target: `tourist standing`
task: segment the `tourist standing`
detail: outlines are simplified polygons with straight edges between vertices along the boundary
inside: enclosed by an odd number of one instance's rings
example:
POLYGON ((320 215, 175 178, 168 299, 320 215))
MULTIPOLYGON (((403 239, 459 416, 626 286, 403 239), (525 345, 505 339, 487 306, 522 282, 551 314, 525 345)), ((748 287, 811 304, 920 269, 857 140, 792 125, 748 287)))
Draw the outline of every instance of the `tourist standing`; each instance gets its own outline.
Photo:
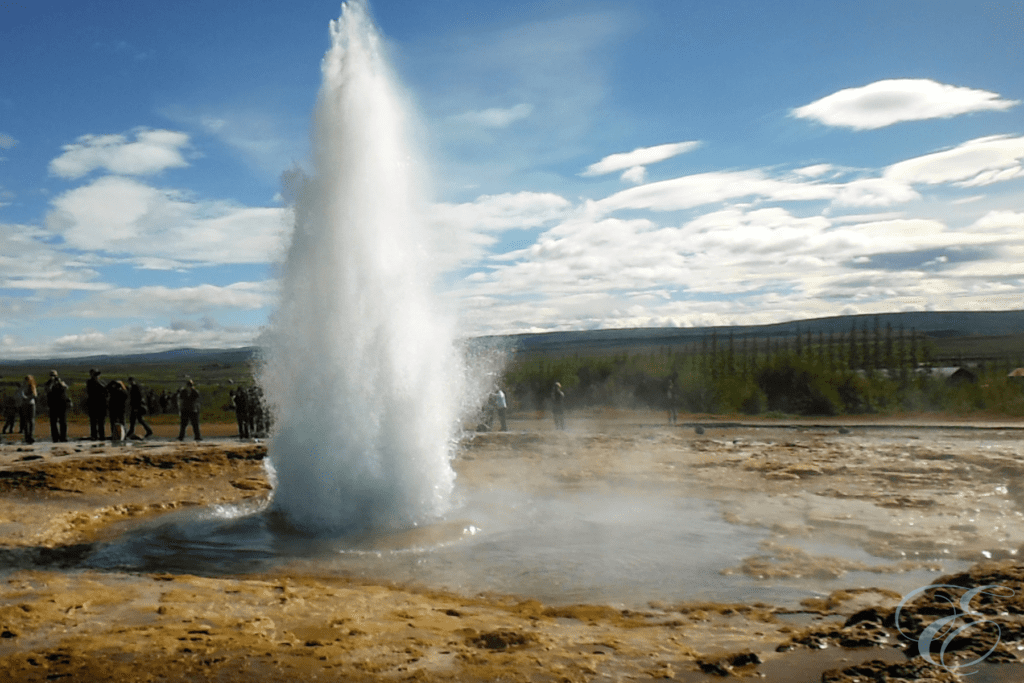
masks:
POLYGON ((231 402, 236 414, 236 419, 238 427, 238 435, 240 439, 250 439, 249 405, 247 393, 244 387, 239 387, 238 389, 231 392, 231 402))
POLYGON ((2 407, 4 424, 0 430, 0 434, 14 433, 15 426, 15 422, 18 418, 19 413, 17 400, 15 396, 9 396, 4 393, 2 400, 2 407))
POLYGON ((185 387, 178 391, 178 401, 180 417, 180 427, 178 440, 183 441, 187 427, 190 423, 191 425, 195 441, 201 441, 199 422, 200 394, 194 385, 194 381, 189 379, 185 387))
POLYGON ((667 407, 669 424, 674 425, 677 423, 678 416, 678 412, 676 400, 676 393, 674 381, 669 379, 666 394, 667 407))
POLYGON ((71 400, 67 384, 59 378, 57 370, 51 370, 49 379, 44 386, 46 393, 52 441, 56 443, 61 442, 67 442, 67 414, 71 404, 71 400))
POLYGON ((112 441, 121 441, 125 436, 125 429, 124 431, 126 407, 129 396, 128 391, 124 383, 118 380, 113 380, 107 384, 107 391, 109 399, 109 411, 111 430, 111 437, 112 441))
POLYGON ((94 368, 89 370, 90 379, 86 381, 87 407, 90 423, 90 440, 105 440, 105 423, 107 408, 107 391, 99 379, 101 371, 94 368))
POLYGON ((36 412, 36 404, 37 390, 36 383, 32 375, 26 375, 23 383, 19 391, 21 398, 21 418, 23 427, 22 431, 25 443, 30 444, 34 443, 34 431, 36 412))
POLYGON ((142 387, 134 377, 129 377, 129 426, 127 434, 127 438, 147 438, 154 432, 144 418, 147 412, 146 402, 144 399, 142 387), (135 432, 135 427, 136 423, 140 424, 145 430, 145 437, 136 437, 135 432))
POLYGON ((502 389, 498 388, 495 395, 495 405, 500 424, 500 431, 507 431, 506 415, 507 411, 507 402, 506 397, 502 389))
POLYGON ((564 405, 565 394, 562 389, 560 382, 555 382, 552 392, 552 408, 555 425, 558 430, 565 430, 564 405))

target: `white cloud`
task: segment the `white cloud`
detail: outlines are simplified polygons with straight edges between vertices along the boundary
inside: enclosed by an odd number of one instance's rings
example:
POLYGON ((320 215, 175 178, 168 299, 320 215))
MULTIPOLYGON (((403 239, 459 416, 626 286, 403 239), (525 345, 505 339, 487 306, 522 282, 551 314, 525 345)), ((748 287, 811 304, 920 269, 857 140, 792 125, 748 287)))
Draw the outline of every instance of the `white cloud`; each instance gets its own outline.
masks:
POLYGON ((540 226, 563 217, 571 205, 569 201, 560 196, 550 193, 521 192, 496 195, 482 195, 472 202, 459 204, 443 203, 435 204, 432 209, 432 221, 455 231, 501 232, 512 229, 526 229, 540 226))
POLYGON ((758 170, 727 172, 710 172, 651 183, 621 191, 606 198, 588 203, 588 207, 599 214, 605 214, 624 209, 647 209, 657 211, 669 211, 687 209, 731 199, 751 196, 767 198, 777 201, 802 201, 833 198, 836 191, 833 186, 810 183, 798 183, 770 178, 758 170))
POLYGON ((814 178, 819 177, 833 170, 835 168, 830 164, 821 163, 796 169, 793 172, 803 177, 814 178))
POLYGON ((479 258, 490 247, 497 242, 496 235, 509 230, 535 228, 547 225, 564 217, 571 206, 568 200, 551 193, 520 192, 497 195, 482 195, 472 202, 459 204, 437 203, 431 209, 431 221, 440 245, 441 261, 438 265, 441 270, 450 270, 479 258))
POLYGON ((834 202, 836 206, 868 207, 873 206, 886 206, 920 199, 920 195, 911 187, 907 184, 891 178, 865 178, 851 181, 839 186, 834 202))
POLYGON ((700 141, 686 141, 636 149, 627 153, 619 153, 610 155, 587 167, 580 175, 587 177, 604 175, 610 173, 647 166, 693 150, 700 146, 700 141))
POLYGON ((969 229, 985 232, 1006 233, 1024 241, 1024 213, 1006 210, 995 210, 987 213, 973 224, 969 229))
MULTIPOLYGON (((587 211, 572 213, 564 222, 544 232, 532 246, 490 258, 489 266, 462 285, 465 324, 483 326, 487 332, 615 327, 620 326, 754 323, 839 314, 845 306, 864 313, 894 310, 916 310, 948 304, 963 309, 972 292, 990 299, 995 307, 1011 308, 1011 293, 1024 297, 1024 231, 1019 230, 1022 215, 1015 212, 992 212, 969 227, 953 230, 940 220, 910 217, 894 212, 830 218, 817 214, 800 217, 778 206, 755 207, 735 205, 701 215, 678 227, 665 227, 646 219, 625 220, 587 211)), ((821 186, 837 194, 845 186, 821 186)))
POLYGON ((35 226, 0 223, 0 288, 20 290, 93 290, 106 289, 108 285, 96 282, 97 273, 90 268, 74 263, 73 259, 47 242, 53 235, 35 226))
POLYGON ((158 189, 132 179, 115 176, 104 176, 87 185, 66 192, 52 200, 52 210, 47 217, 47 226, 63 236, 67 245, 79 249, 158 258, 187 263, 265 263, 279 259, 287 214, 285 209, 241 207, 230 203, 193 201, 177 191, 158 189))
POLYGON ((882 213, 860 214, 836 215, 829 215, 829 220, 834 224, 859 223, 864 223, 904 218, 904 212, 880 212, 882 213))
POLYGON ((271 305, 275 299, 275 290, 272 283, 262 282, 239 282, 224 286, 205 284, 189 287, 146 286, 135 288, 113 288, 100 294, 99 300, 108 306, 111 312, 121 309, 134 310, 144 309, 151 313, 155 311, 169 311, 179 314, 194 314, 208 311, 215 308, 228 308, 244 310, 257 310, 271 305))
POLYGON ((63 147, 63 153, 50 162, 49 168, 51 175, 71 179, 79 178, 95 170, 102 169, 119 175, 151 175, 169 168, 184 167, 188 165, 181 151, 189 146, 189 137, 184 133, 165 130, 137 129, 135 133, 135 140, 130 142, 125 135, 86 135, 79 137, 75 143, 63 147))
POLYGON ((0 132, 0 149, 10 149, 17 145, 18 141, 11 136, 7 134, 0 132))
POLYGON ((646 178, 646 166, 635 166, 624 171, 620 177, 622 181, 637 185, 643 183, 646 178))
POLYGON ((885 169, 884 177, 891 180, 909 184, 917 183, 926 184, 955 183, 965 187, 986 185, 1015 178, 1024 175, 1022 164, 1024 157, 1024 137, 990 136, 968 141, 954 148, 917 157, 894 164, 885 169))
POLYGON ((505 128, 515 122, 529 117, 534 112, 534 105, 526 103, 521 103, 509 108, 491 108, 479 111, 471 111, 451 117, 454 122, 483 128, 505 128))
POLYGON ((62 272, 55 273, 41 273, 42 277, 30 278, 8 278, 0 281, 0 288, 35 290, 47 290, 70 291, 76 290, 87 291, 100 291, 110 289, 111 285, 107 283, 97 282, 86 282, 62 279, 66 273, 62 272))
POLYGON ((1002 99, 997 93, 943 84, 927 79, 892 79, 879 81, 860 87, 844 89, 804 106, 792 110, 793 117, 816 120, 826 125, 847 127, 859 130, 875 129, 906 121, 946 118, 977 111, 1005 111, 1021 102, 1002 99))

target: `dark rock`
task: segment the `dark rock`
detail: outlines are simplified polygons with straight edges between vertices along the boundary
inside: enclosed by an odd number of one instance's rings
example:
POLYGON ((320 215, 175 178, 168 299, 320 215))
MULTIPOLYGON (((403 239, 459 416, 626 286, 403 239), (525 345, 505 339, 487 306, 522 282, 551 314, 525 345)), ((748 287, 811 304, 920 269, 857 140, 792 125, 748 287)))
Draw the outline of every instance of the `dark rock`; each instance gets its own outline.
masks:
POLYGON ((529 635, 509 630, 500 630, 502 631, 489 632, 480 634, 469 639, 470 644, 482 649, 497 650, 505 650, 514 647, 529 645, 535 639, 529 635))

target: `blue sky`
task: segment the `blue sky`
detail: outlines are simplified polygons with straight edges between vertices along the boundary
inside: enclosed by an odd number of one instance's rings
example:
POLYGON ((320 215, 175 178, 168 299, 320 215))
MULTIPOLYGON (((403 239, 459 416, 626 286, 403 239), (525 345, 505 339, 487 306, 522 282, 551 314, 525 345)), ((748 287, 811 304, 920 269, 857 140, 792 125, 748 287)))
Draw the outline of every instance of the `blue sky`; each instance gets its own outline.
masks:
MULTIPOLYGON (((1024 6, 1014 2, 734 2, 551 0, 496 4, 465 0, 379 0, 369 3, 401 81, 417 108, 435 198, 427 222, 443 241, 441 290, 459 311, 465 334, 664 325, 752 324, 831 315, 909 310, 988 310, 1021 308, 1024 284, 1024 6)), ((36 0, 0 6, 0 357, 14 358, 250 345, 275 306, 277 268, 289 230, 280 195, 282 171, 308 163, 308 130, 320 82, 319 67, 340 2, 257 0, 248 3, 36 0)))

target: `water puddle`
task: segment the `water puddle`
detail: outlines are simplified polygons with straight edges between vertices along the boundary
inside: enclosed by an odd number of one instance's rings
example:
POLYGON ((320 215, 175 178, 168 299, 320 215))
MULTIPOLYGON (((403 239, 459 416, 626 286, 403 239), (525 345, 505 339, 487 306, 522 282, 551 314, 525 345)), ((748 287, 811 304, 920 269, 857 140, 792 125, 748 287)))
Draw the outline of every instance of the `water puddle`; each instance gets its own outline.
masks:
MULTIPOLYGON (((603 603, 640 608, 654 601, 669 603, 698 600, 760 602, 793 607, 803 599, 846 587, 881 586, 904 592, 933 581, 935 573, 926 571, 887 573, 853 571, 837 578, 807 576, 759 578, 728 570, 762 551, 769 532, 763 527, 725 522, 719 502, 647 491, 579 491, 540 495, 500 489, 465 492, 460 505, 443 520, 402 532, 313 536, 298 534, 273 515, 258 507, 219 506, 182 510, 112 529, 87 560, 88 566, 105 569, 221 575, 278 572, 313 575, 337 575, 446 589, 469 594, 488 593, 519 595, 552 604, 603 603)), ((803 539, 793 541, 809 551, 876 564, 886 562, 855 548, 803 539)))

